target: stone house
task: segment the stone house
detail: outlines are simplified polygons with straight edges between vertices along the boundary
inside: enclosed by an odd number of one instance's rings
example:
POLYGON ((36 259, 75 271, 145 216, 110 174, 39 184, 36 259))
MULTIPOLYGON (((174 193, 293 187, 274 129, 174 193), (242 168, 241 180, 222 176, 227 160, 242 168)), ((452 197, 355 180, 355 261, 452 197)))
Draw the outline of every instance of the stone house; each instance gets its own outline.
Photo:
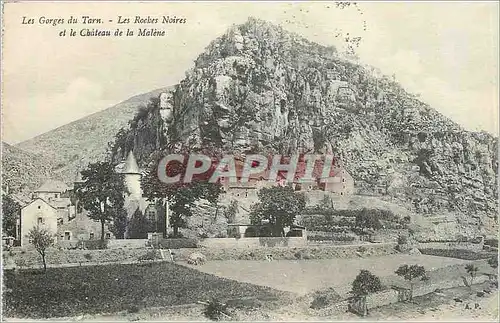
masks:
POLYGON ((54 235, 54 241, 57 240, 56 234, 58 229, 58 210, 53 206, 41 198, 37 197, 21 209, 20 224, 20 236, 18 238, 22 247, 29 245, 31 242, 27 236, 30 230, 34 228, 39 227, 47 230, 54 235))
POLYGON ((309 192, 307 191, 317 190, 334 193, 341 196, 354 194, 354 180, 352 177, 342 165, 333 163, 328 173, 324 174, 322 163, 316 163, 312 171, 312 175, 310 180, 306 180, 305 176, 305 166, 300 164, 297 170, 296 177, 292 185, 295 190, 309 192))
POLYGON ((55 200, 60 200, 68 197, 67 193, 70 189, 66 184, 60 181, 50 179, 45 182, 37 189, 32 193, 32 198, 41 198, 48 202, 55 200))

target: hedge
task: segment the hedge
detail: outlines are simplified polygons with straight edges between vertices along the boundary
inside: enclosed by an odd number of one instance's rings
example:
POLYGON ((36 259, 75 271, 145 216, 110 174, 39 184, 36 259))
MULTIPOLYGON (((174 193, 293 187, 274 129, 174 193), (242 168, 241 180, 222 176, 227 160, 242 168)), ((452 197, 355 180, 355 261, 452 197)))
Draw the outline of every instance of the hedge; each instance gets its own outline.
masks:
POLYGON ((314 235, 308 235, 307 239, 311 241, 354 241, 355 239, 355 237, 346 235, 334 235, 330 236, 314 235))
POLYGON ((492 252, 476 252, 471 250, 463 249, 446 249, 424 248, 419 249, 422 254, 429 255, 454 258, 468 260, 474 260, 487 259, 492 256, 492 252))
POLYGON ((158 243, 158 247, 162 249, 172 249, 191 248, 197 248, 197 240, 193 239, 185 238, 174 238, 170 239, 168 238, 166 239, 160 239, 158 243))

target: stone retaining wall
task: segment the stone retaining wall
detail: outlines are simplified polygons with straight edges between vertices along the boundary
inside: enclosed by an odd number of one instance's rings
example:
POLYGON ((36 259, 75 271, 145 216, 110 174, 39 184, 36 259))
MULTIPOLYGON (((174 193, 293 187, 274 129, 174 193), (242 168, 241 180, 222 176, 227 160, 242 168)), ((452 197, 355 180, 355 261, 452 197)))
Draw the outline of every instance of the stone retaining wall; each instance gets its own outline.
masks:
POLYGON ((302 247, 306 245, 307 241, 306 237, 286 237, 282 238, 276 237, 257 237, 255 238, 207 238, 200 241, 199 244, 200 247, 211 248, 257 248, 262 247, 266 248, 271 247, 302 247))
POLYGON ((200 252, 205 256, 207 261, 214 260, 266 260, 267 255, 272 255, 274 260, 312 259, 324 259, 347 258, 377 256, 392 254, 396 253, 395 249, 396 243, 388 243, 386 244, 373 244, 353 245, 331 246, 314 246, 292 247, 268 247, 264 248, 260 247, 249 248, 199 248, 195 250, 191 249, 178 249, 172 250, 174 253, 174 259, 179 260, 186 260, 191 253, 196 252, 200 252))
MULTIPOLYGON (((89 250, 60 250, 54 248, 47 250, 46 262, 48 266, 76 263, 104 263, 130 261, 138 260, 139 257, 146 254, 149 250, 145 248, 123 249, 89 250)), ((35 250, 16 250, 18 251, 5 252, 3 253, 4 263, 4 268, 12 268, 14 265, 19 268, 26 268, 41 267, 42 263, 40 255, 35 250)))

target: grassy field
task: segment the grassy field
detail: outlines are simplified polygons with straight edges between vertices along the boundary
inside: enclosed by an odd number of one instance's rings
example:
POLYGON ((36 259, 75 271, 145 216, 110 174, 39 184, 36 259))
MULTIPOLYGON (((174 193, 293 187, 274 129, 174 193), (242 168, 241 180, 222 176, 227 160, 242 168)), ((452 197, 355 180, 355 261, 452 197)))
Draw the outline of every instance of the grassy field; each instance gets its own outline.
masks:
POLYGON ((403 264, 421 264, 428 270, 433 270, 451 265, 469 263, 469 261, 457 259, 423 255, 408 255, 398 254, 376 257, 340 259, 306 260, 276 260, 271 262, 265 261, 211 261, 196 268, 201 271, 219 276, 236 280, 300 294, 306 294, 313 291, 331 287, 341 294, 346 294, 350 289, 350 285, 361 269, 366 269, 380 277, 392 276, 397 268, 403 264))
POLYGON ((224 300, 245 297, 253 297, 263 299, 275 299, 288 296, 287 294, 270 288, 243 283, 218 277, 171 263, 149 263, 140 265, 109 265, 101 266, 48 269, 47 273, 31 270, 16 274, 11 271, 4 271, 4 302, 3 313, 4 317, 21 317, 37 318, 71 316, 96 313, 110 313, 122 311, 136 311, 144 307, 157 307, 195 303, 200 300, 216 297, 224 300))

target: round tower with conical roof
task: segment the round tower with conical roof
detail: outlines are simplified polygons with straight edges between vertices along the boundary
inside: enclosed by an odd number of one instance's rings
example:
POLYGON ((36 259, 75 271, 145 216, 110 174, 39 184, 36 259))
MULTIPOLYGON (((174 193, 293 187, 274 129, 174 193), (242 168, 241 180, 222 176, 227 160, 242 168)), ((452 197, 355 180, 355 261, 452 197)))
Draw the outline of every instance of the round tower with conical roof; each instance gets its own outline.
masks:
POLYGON ((141 184, 141 173, 138 166, 137 162, 133 153, 133 151, 130 151, 125 162, 124 169, 123 167, 122 173, 124 176, 125 185, 129 193, 129 199, 140 199, 142 195, 141 184))

